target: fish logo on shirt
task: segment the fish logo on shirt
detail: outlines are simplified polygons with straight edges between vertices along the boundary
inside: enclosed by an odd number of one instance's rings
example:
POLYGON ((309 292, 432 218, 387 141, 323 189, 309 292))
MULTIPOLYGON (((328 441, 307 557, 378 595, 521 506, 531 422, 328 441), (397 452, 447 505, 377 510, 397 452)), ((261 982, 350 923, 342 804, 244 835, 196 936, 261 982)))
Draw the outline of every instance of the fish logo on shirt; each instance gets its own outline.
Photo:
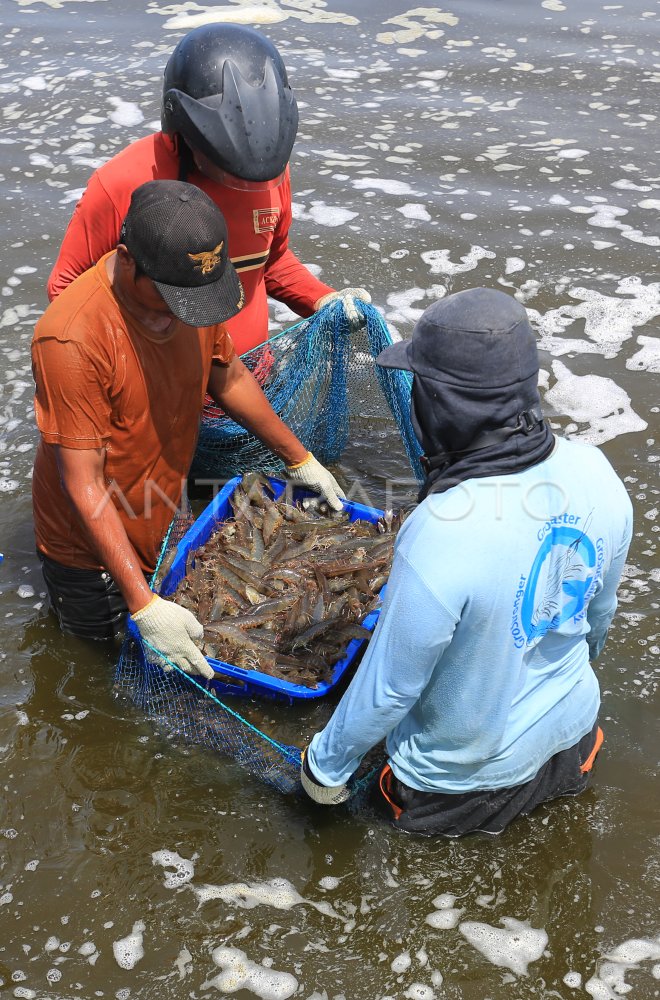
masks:
POLYGON ((199 268, 203 275, 211 274, 221 261, 221 255, 224 244, 224 240, 212 250, 194 254, 188 253, 189 259, 194 262, 195 269, 199 268))
POLYGON ((597 571, 597 555, 596 548, 590 538, 581 530, 557 525, 544 538, 527 578, 519 616, 519 625, 527 640, 527 645, 533 645, 549 631, 557 629, 572 619, 575 626, 581 621, 596 583, 597 571))

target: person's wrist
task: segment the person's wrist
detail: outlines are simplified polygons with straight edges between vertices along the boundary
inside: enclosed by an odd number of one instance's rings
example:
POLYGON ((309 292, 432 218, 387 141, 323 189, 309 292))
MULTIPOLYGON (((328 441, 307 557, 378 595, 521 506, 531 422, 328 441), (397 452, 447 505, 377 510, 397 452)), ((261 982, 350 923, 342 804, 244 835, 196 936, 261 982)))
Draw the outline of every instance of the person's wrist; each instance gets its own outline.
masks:
POLYGON ((128 608, 129 612, 134 621, 139 621, 139 617, 161 598, 156 594, 152 594, 145 604, 143 598, 136 602, 138 606, 133 608, 129 603, 128 608))
POLYGON ((301 468, 311 461, 313 458, 313 454, 309 451, 305 450, 303 455, 301 459, 297 461, 287 463, 287 470, 290 472, 301 468))

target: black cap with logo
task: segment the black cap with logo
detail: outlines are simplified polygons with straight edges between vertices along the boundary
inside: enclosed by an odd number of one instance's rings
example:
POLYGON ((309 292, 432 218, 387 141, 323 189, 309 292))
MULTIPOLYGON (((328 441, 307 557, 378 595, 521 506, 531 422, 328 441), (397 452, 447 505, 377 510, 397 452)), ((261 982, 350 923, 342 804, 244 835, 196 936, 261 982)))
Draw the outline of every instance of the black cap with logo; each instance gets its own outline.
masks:
POLYGON ((193 185, 173 180, 157 180, 144 183, 133 192, 129 209, 121 230, 120 238, 143 273, 152 280, 174 315, 188 325, 199 327, 211 326, 227 320, 239 312, 244 303, 244 290, 228 255, 228 233, 223 215, 209 196, 193 185))

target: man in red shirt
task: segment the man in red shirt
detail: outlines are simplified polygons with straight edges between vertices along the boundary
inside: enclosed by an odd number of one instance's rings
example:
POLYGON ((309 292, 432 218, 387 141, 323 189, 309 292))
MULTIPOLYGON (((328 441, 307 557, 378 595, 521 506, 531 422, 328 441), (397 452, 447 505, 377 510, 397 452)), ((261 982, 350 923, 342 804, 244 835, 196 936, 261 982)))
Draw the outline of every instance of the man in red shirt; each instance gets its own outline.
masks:
POLYGON ((236 355, 223 322, 240 310, 244 291, 228 257, 226 224, 220 212, 208 196, 194 186, 178 181, 151 181, 134 191, 117 247, 73 283, 52 303, 36 326, 32 347, 36 420, 41 436, 34 465, 33 496, 37 547, 53 608, 64 631, 90 639, 112 638, 120 629, 127 609, 145 639, 185 670, 209 675, 209 667, 193 641, 202 637, 202 626, 189 611, 152 594, 145 579, 154 571, 161 540, 179 503, 194 450, 206 391, 233 418, 254 433, 285 462, 290 479, 323 493, 334 508, 341 509, 341 492, 335 481, 273 411, 253 377, 236 355))
POLYGON ((94 172, 70 222, 47 286, 51 302, 67 285, 117 245, 120 227, 129 206, 131 194, 140 184, 153 179, 186 180, 207 193, 221 210, 227 222, 232 263, 240 276, 246 294, 243 309, 226 324, 237 352, 242 353, 262 343, 268 336, 267 294, 282 301, 303 318, 334 299, 341 299, 351 325, 361 325, 354 298, 371 301, 365 289, 349 288, 337 292, 314 277, 287 246, 292 216, 288 162, 298 126, 298 110, 281 57, 273 44, 256 30, 244 26, 218 23, 195 28, 177 45, 165 68, 161 131, 133 143, 94 172))

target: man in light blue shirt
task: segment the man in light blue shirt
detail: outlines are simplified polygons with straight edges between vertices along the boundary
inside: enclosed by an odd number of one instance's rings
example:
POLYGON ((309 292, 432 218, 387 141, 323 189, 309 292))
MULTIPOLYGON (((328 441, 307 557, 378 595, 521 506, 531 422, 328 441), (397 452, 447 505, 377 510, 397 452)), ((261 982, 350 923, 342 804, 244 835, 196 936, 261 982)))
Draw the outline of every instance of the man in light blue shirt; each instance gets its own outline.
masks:
POLYGON ((381 617, 361 665, 325 729, 314 737, 303 759, 302 784, 314 800, 328 805, 348 797, 347 783, 367 751, 385 738, 389 760, 379 778, 380 797, 395 825, 408 831, 453 836, 477 830, 498 833, 515 817, 551 798, 582 792, 603 736, 597 724, 599 685, 589 662, 599 655, 616 607, 616 592, 632 533, 631 505, 624 487, 605 457, 594 447, 554 438, 540 411, 537 346, 523 306, 501 291, 479 288, 454 294, 429 306, 416 325, 411 340, 388 347, 376 360, 381 366, 408 369, 414 373, 411 410, 416 433, 424 450, 427 475, 418 506, 401 528, 381 617))

